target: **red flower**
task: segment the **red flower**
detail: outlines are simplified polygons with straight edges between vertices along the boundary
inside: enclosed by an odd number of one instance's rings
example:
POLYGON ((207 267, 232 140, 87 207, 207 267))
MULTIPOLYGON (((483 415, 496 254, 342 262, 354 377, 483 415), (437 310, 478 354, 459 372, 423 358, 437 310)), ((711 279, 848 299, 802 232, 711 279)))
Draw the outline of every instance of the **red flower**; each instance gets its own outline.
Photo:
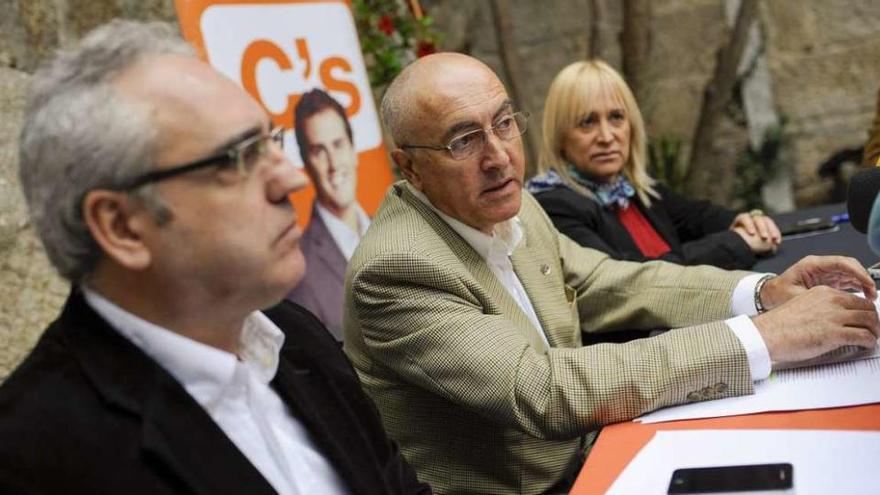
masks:
POLYGON ((380 18, 377 26, 379 30, 388 36, 391 36, 395 30, 393 21, 391 16, 387 14, 383 14, 380 18))
POLYGON ((416 52, 417 57, 420 58, 432 54, 436 52, 436 45, 432 42, 423 40, 418 42, 416 52))

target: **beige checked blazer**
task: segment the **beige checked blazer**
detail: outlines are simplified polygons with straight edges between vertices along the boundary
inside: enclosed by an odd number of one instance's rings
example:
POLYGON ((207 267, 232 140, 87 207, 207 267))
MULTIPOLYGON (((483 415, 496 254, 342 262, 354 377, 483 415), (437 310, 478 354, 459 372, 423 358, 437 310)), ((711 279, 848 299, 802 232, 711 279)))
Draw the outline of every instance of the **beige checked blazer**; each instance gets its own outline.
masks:
POLYGON ((350 262, 346 276, 345 349, 383 417, 384 424, 418 472, 438 493, 541 493, 558 481, 578 451, 580 437, 609 423, 623 421, 660 407, 689 401, 752 393, 752 385, 745 352, 721 318, 730 317, 732 289, 746 272, 728 272, 709 267, 684 267, 663 262, 639 263, 616 261, 597 251, 581 247, 557 232, 533 198, 524 192, 520 214, 525 237, 512 256, 513 266, 532 302, 550 343, 548 350, 525 315, 479 255, 433 211, 400 183, 392 187, 350 262), (624 344, 581 345, 580 330, 603 332, 636 328, 679 327, 697 325, 624 344))

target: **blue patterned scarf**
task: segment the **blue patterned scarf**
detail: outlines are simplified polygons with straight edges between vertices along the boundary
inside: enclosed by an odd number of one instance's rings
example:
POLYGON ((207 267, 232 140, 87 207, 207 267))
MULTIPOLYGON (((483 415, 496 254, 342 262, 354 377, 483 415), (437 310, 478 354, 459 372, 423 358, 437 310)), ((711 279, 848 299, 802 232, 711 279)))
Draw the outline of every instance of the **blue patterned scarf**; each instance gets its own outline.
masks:
MULTIPOLYGON (((610 182, 596 182, 583 175, 573 166, 569 165, 568 172, 575 181, 589 190, 594 194, 595 200, 605 208, 610 209, 616 207, 622 209, 627 208, 631 199, 635 194, 635 190, 624 175, 620 174, 610 182)), ((532 194, 560 187, 569 187, 556 171, 551 170, 543 174, 535 176, 526 183, 527 190, 532 194)))

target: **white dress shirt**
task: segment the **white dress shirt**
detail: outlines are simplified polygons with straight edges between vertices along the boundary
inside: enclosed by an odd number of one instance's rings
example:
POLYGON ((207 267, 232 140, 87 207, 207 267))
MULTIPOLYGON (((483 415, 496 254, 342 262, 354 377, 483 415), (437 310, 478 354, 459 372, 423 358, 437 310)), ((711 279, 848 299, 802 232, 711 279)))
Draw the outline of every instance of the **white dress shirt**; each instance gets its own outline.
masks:
MULTIPOLYGON (((540 334, 541 338, 547 343, 546 334, 539 322, 533 306, 520 281, 513 270, 509 257, 521 240, 523 236, 520 220, 516 217, 496 225, 493 235, 488 235, 453 218, 436 208, 421 191, 407 183, 407 187, 414 195, 431 208, 485 259, 492 272, 517 302, 540 334)), ((750 368, 751 378, 755 381, 767 378, 771 371, 771 362, 768 349, 753 322, 749 317, 757 314, 757 309, 754 303, 754 291, 757 283, 764 274, 757 273, 748 275, 739 281, 732 294, 731 309, 733 314, 738 315, 725 321, 745 350, 750 368)))
POLYGON ((286 405, 269 385, 277 370, 284 335, 278 327, 262 313, 254 312, 245 319, 240 339, 240 356, 235 355, 198 342, 144 320, 126 311, 95 292, 84 287, 84 296, 89 305, 117 331, 168 371, 204 409, 242 453, 280 494, 344 494, 349 492, 342 480, 320 450, 314 445, 302 423, 290 413, 286 405))
POLYGON ((322 219, 334 241, 341 251, 347 261, 350 259, 360 240, 366 232, 370 224, 370 219, 360 205, 355 203, 358 226, 358 232, 353 230, 341 220, 334 215, 322 206, 320 202, 315 202, 315 209, 322 219))

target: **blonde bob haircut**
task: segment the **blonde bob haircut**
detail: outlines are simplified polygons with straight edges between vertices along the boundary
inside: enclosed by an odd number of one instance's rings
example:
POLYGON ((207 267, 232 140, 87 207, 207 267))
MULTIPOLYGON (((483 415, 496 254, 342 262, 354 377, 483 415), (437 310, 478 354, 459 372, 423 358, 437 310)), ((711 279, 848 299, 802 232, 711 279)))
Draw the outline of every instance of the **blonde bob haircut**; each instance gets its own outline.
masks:
POLYGON ((593 102, 603 94, 610 94, 622 105, 631 130, 629 158, 623 169, 623 173, 632 185, 644 206, 650 207, 650 197, 660 198, 653 186, 655 182, 646 172, 646 136, 643 118, 631 90, 621 76, 609 64, 597 59, 572 63, 559 72, 551 84, 545 103, 543 115, 543 141, 538 170, 542 174, 552 169, 573 189, 592 198, 594 194, 574 180, 569 171, 569 161, 564 155, 563 141, 567 132, 572 129, 594 110, 593 102))

